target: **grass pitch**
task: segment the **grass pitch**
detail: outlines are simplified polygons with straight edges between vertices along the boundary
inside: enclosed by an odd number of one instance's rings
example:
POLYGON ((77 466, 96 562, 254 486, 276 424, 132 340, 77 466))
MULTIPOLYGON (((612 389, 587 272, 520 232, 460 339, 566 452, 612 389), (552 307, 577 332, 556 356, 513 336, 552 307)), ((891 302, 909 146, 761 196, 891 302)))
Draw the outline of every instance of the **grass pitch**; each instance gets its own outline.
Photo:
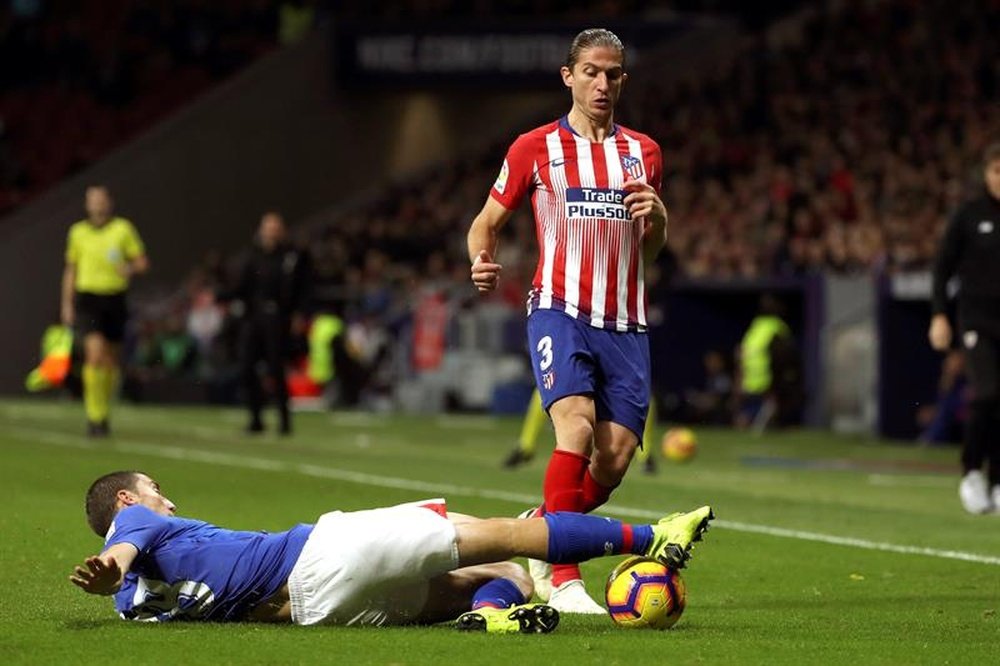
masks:
MULTIPOLYGON (((151 626, 117 620, 109 600, 85 595, 66 580, 73 566, 102 546, 83 521, 83 494, 93 478, 112 469, 139 468, 158 479, 181 513, 237 529, 284 529, 334 508, 349 510, 444 495, 452 509, 482 515, 514 515, 538 498, 547 450, 521 471, 503 471, 498 464, 515 440, 518 420, 483 417, 403 417, 344 414, 299 414, 293 439, 242 436, 242 412, 203 408, 118 407, 112 440, 92 441, 82 436, 82 407, 66 402, 0 401, 0 475, 5 509, 0 520, 0 655, 5 663, 233 663, 466 664, 835 663, 996 663, 1000 637, 1000 516, 971 517, 963 513, 957 501, 956 453, 806 431, 769 434, 761 439, 726 430, 699 430, 699 455, 681 466, 661 459, 659 473, 648 477, 635 466, 604 512, 636 523, 670 512, 712 502, 719 519, 684 574, 689 606, 677 626, 666 632, 620 630, 608 618, 565 616, 557 632, 543 636, 462 635, 447 627, 363 629, 181 623, 151 626)), ((597 596, 617 557, 584 564, 588 587, 597 596)))

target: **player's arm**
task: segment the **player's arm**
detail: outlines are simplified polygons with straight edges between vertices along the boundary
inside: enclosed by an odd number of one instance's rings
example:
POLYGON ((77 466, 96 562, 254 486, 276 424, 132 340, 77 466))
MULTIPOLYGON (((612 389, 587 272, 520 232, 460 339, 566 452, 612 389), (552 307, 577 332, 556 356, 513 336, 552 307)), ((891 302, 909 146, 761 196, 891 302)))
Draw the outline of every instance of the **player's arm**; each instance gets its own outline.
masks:
POLYGON ((933 350, 946 351, 951 343, 952 329, 946 313, 947 301, 947 284, 956 271, 962 252, 962 213, 960 210, 949 222, 940 243, 935 259, 932 272, 932 316, 928 332, 928 338, 933 350))
POLYGON ((120 269, 125 278, 146 273, 150 266, 148 258, 146 254, 144 244, 134 226, 129 221, 126 228, 126 233, 124 241, 124 254, 127 260, 121 265, 120 269))
POLYGON ((471 279, 480 292, 492 291, 498 284, 502 266, 494 262, 498 244, 499 232, 514 213, 490 195, 479 214, 474 218, 467 237, 468 252, 471 265, 471 279))
POLYGON ((138 553, 137 547, 129 543, 120 542, 112 545, 99 555, 89 557, 84 561, 83 566, 77 566, 69 578, 72 583, 90 594, 109 595, 116 593, 121 587, 125 574, 130 568, 138 553))
POLYGON ((663 161, 661 149, 655 143, 643 150, 643 160, 647 174, 643 181, 633 180, 626 181, 622 188, 628 193, 623 202, 633 220, 643 220, 642 248, 644 265, 651 265, 666 243, 667 237, 667 211, 660 195, 663 175, 663 161))
POLYGON ((623 189, 628 192, 623 202, 633 220, 644 219, 643 248, 643 258, 646 265, 651 264, 664 246, 667 238, 667 212, 665 206, 656 189, 650 184, 635 180, 628 180, 623 185, 623 189))
POLYGON ((127 268, 129 276, 133 276, 143 274, 148 271, 150 266, 148 258, 146 254, 141 254, 130 259, 127 263, 127 268))
POLYGON ((79 244, 77 240, 76 224, 68 232, 64 257, 65 265, 62 278, 61 291, 60 317, 64 325, 72 326, 75 318, 74 305, 74 300, 76 284, 77 266, 80 257, 79 244))
POLYGON ((66 262, 63 273, 61 289, 61 300, 60 315, 62 323, 67 326, 73 325, 75 313, 74 310, 74 298, 76 279, 76 264, 71 262, 66 262))

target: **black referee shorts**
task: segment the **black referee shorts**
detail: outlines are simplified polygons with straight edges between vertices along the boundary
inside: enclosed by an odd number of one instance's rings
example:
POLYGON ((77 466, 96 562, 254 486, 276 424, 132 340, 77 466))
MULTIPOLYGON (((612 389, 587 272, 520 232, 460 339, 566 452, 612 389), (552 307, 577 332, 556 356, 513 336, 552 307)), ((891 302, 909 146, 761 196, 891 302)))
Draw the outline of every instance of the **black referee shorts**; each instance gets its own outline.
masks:
POLYGON ((1000 396, 1000 348, 1000 339, 974 330, 965 330, 962 335, 962 344, 966 357, 966 369, 973 391, 973 399, 983 401, 997 400, 1000 396))
POLYGON ((75 299, 75 331, 78 336, 83 337, 90 333, 99 333, 110 342, 117 343, 123 341, 128 316, 125 293, 105 295, 82 292, 77 292, 75 299))

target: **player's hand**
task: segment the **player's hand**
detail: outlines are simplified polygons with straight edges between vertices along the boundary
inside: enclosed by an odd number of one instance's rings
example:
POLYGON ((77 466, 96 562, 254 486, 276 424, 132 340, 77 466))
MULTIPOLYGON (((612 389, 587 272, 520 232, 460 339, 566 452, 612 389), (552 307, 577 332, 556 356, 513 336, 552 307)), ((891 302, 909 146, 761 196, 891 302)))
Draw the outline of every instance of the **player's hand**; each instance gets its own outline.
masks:
POLYGON ((127 262, 123 261, 116 265, 116 270, 118 274, 122 277, 127 279, 131 277, 133 272, 131 265, 127 262))
POLYGON ((936 350, 943 352, 948 350, 950 346, 952 338, 952 329, 949 321, 946 315, 942 314, 936 314, 932 318, 928 333, 928 337, 931 347, 936 350))
POLYGON ((502 268, 500 264, 494 263, 488 252, 482 249, 471 266, 471 278, 479 292, 488 292, 494 290, 498 285, 502 268))
POLYGON ((91 556, 86 559, 83 567, 79 566, 75 567, 74 573, 69 577, 71 582, 90 594, 108 595, 115 593, 120 587, 122 576, 121 569, 113 557, 108 557, 106 562, 101 556, 91 556))
POLYGON ((75 314, 73 303, 66 303, 61 306, 60 317, 62 323, 66 326, 72 326, 74 322, 75 314))
POLYGON ((665 224, 667 219, 667 213, 664 203, 652 186, 641 181, 635 180, 627 180, 622 187, 628 193, 622 201, 633 220, 645 218, 655 224, 665 224))

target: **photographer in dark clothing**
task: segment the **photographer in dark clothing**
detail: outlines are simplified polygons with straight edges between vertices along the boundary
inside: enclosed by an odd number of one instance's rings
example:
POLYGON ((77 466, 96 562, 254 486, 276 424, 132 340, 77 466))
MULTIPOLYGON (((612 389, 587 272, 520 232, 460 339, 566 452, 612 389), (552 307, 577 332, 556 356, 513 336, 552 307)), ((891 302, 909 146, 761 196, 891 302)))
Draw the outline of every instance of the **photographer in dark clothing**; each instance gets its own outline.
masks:
POLYGON ((947 315, 947 283, 956 275, 960 281, 958 296, 958 326, 966 356, 967 370, 972 389, 972 397, 962 457, 963 475, 959 493, 964 509, 975 514, 1000 511, 1000 142, 987 147, 983 159, 985 192, 961 206, 949 222, 939 248, 933 270, 932 318, 928 334, 932 348, 946 352, 952 344, 952 327, 947 315), (982 470, 984 462, 988 468, 985 475, 982 470))
POLYGON ((279 412, 279 433, 288 435, 292 430, 285 371, 285 365, 293 333, 300 334, 304 332, 311 272, 309 254, 288 243, 286 226, 280 213, 269 211, 262 216, 255 243, 240 272, 236 287, 225 297, 242 304, 241 323, 238 341, 242 388, 250 416, 247 431, 255 434, 264 430, 262 418, 263 392, 258 367, 263 361, 271 391, 279 412))

